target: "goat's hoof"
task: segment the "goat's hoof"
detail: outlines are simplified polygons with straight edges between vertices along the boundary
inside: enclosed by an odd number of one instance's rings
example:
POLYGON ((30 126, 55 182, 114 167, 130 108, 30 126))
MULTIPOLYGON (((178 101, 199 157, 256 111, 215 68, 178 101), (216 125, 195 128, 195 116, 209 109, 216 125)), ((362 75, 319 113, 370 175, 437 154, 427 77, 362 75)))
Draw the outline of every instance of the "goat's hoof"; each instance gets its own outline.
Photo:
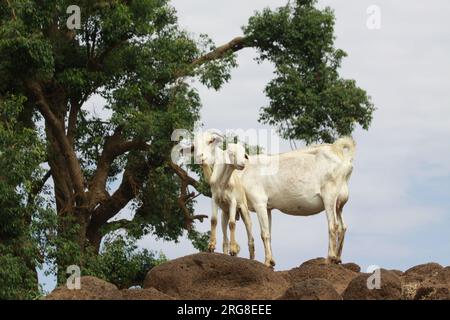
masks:
POLYGON ((238 244, 232 244, 230 248, 230 255, 233 256, 237 256, 240 251, 240 248, 238 244))
POLYGON ((208 252, 209 252, 213 253, 215 250, 216 245, 213 243, 209 243, 208 248, 208 252))
POLYGON ((328 257, 327 259, 327 263, 330 264, 340 264, 342 262, 340 258, 334 257, 328 257))
POLYGON ((270 266, 273 268, 276 264, 274 260, 272 258, 270 261, 270 266))

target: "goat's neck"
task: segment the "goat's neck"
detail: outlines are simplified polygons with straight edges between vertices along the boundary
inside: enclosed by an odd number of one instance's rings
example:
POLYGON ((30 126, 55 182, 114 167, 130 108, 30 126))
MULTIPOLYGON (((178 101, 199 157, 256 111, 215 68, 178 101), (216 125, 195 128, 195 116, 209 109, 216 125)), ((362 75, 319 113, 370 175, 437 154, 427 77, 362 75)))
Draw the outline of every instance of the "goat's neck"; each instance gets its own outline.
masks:
POLYGON ((202 164, 202 166, 204 177, 207 183, 210 183, 211 178, 212 174, 212 169, 210 165, 206 164, 202 164))
POLYGON ((219 186, 223 188, 228 186, 232 175, 235 169, 233 165, 229 164, 226 164, 224 160, 220 163, 216 163, 214 164, 212 174, 210 180, 210 185, 213 187, 219 187, 219 186))

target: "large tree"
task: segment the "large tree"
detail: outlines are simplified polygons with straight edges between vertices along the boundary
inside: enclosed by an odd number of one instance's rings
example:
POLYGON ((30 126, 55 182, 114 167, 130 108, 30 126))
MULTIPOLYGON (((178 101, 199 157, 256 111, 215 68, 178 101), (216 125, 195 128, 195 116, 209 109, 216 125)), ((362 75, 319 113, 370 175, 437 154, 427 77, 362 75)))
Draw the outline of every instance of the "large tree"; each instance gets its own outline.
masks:
MULTIPOLYGON (((170 138, 173 130, 179 128, 192 129, 198 120, 201 103, 197 92, 189 80, 195 78, 208 87, 217 90, 230 78, 230 70, 236 66, 236 51, 250 47, 257 49, 260 61, 267 60, 274 64, 276 76, 265 88, 271 104, 261 109, 260 120, 278 126, 282 135, 289 139, 302 139, 307 142, 332 140, 337 136, 351 133, 357 123, 366 129, 370 123, 373 107, 366 93, 352 81, 340 78, 338 70, 345 51, 334 48, 334 15, 330 9, 316 9, 314 0, 296 0, 277 10, 266 9, 250 18, 241 35, 218 47, 205 34, 195 37, 178 27, 176 13, 167 0, 124 0, 96 1, 50 0, 44 1, 9 0, 0 2, 0 101, 13 96, 23 103, 18 118, 22 126, 32 130, 45 141, 46 149, 40 168, 49 168, 42 182, 50 178, 57 217, 57 240, 54 247, 54 258, 62 271, 69 264, 84 265, 87 252, 98 252, 102 237, 108 232, 122 228, 137 237, 149 232, 168 239, 178 239, 187 229, 192 242, 201 247, 203 236, 195 231, 192 222, 203 217, 194 215, 193 206, 197 192, 208 193, 205 185, 189 176, 182 168, 171 162, 170 153, 174 143, 170 138), (81 8, 81 29, 67 29, 67 8, 74 4, 81 8), (101 116, 88 111, 86 101, 94 95, 102 96, 106 102, 101 116), (134 214, 133 220, 111 221, 122 209, 132 202, 134 214)), ((33 188, 33 194, 39 193, 39 189, 33 188)))

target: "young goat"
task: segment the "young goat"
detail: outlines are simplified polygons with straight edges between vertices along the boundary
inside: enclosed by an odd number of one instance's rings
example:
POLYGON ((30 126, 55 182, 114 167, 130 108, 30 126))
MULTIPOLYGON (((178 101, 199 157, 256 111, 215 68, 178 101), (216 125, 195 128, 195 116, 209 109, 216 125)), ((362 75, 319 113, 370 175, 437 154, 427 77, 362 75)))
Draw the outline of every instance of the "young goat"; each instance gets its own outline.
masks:
POLYGON ((214 163, 210 174, 209 183, 211 187, 212 197, 211 240, 210 238, 209 250, 214 251, 216 243, 216 234, 217 216, 218 206, 222 211, 223 250, 225 254, 229 253, 233 256, 239 254, 239 247, 235 239, 236 216, 237 210, 239 210, 245 225, 248 238, 248 243, 250 259, 254 259, 254 240, 252 234, 252 229, 251 220, 246 200, 245 191, 235 170, 243 170, 248 157, 243 146, 239 144, 233 144, 229 143, 226 150, 216 149, 216 154, 214 163), (229 225, 230 231, 230 243, 228 243, 227 232, 227 224, 229 225))

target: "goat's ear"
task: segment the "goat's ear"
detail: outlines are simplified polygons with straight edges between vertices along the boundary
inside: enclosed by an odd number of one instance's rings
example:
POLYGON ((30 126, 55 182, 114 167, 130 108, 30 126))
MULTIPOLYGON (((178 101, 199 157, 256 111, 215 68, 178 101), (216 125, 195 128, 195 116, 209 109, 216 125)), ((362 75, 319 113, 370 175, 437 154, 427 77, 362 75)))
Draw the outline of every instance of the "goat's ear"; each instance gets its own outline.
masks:
POLYGON ((209 142, 209 144, 218 144, 222 142, 223 142, 223 138, 221 136, 217 135, 213 135, 213 136, 209 142))

